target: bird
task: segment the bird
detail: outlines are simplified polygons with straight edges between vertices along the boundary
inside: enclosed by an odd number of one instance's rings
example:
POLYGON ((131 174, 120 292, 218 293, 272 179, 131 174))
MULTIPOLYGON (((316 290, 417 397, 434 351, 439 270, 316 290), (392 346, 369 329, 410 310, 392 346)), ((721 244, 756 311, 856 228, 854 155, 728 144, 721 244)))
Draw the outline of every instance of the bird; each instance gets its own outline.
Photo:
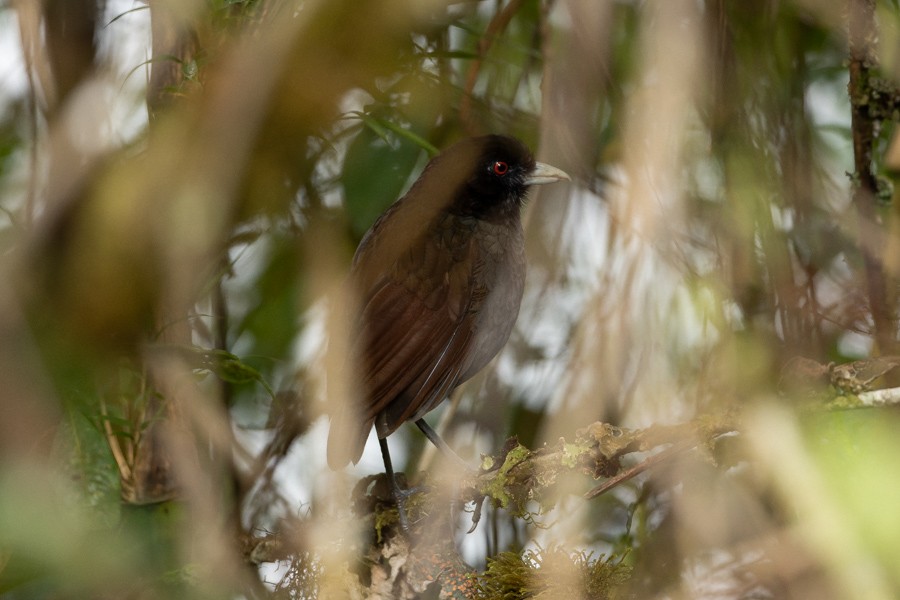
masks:
POLYGON ((396 482, 386 438, 406 421, 413 421, 441 451, 453 453, 422 417, 437 406, 458 386, 486 366, 507 342, 517 318, 524 289, 526 263, 521 211, 530 187, 571 179, 563 170, 536 161, 525 144, 509 135, 487 135, 462 139, 432 158, 407 193, 391 205, 362 237, 351 263, 349 283, 358 302, 350 342, 360 402, 342 405, 332 411, 326 461, 334 471, 360 460, 367 438, 374 426, 404 529, 408 528, 402 504, 404 494, 396 482))

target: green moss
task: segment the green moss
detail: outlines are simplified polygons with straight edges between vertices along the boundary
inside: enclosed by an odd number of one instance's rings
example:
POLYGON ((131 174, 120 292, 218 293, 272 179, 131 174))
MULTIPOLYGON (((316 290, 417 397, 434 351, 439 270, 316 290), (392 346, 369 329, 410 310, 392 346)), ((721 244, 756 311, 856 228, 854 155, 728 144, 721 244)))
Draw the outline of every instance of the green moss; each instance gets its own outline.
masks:
POLYGON ((511 475, 511 471, 530 456, 530 451, 522 445, 517 445, 507 453, 503 463, 493 477, 482 487, 481 492, 492 499, 496 504, 505 509, 516 509, 520 512, 524 511, 525 498, 516 498, 511 491, 516 488, 514 479, 511 475))
POLYGON ((833 397, 826 405, 827 410, 840 410, 857 408, 863 405, 858 396, 853 394, 844 394, 833 397))
POLYGON ((585 450, 580 444, 566 443, 563 447, 561 462, 564 467, 570 469, 575 468, 585 450))
POLYGON ((494 600, 514 600, 527 597, 529 593, 529 586, 533 568, 527 564, 522 555, 512 552, 504 552, 488 560, 487 569, 478 579, 477 589, 479 598, 494 600))
POLYGON ((489 560, 485 571, 477 580, 477 598, 488 600, 515 600, 529 598, 541 599, 562 598, 586 598, 599 600, 613 598, 616 590, 629 580, 633 568, 623 563, 622 557, 607 557, 603 555, 595 559, 591 553, 571 552, 558 546, 547 549, 528 550, 524 553, 504 552, 489 560))

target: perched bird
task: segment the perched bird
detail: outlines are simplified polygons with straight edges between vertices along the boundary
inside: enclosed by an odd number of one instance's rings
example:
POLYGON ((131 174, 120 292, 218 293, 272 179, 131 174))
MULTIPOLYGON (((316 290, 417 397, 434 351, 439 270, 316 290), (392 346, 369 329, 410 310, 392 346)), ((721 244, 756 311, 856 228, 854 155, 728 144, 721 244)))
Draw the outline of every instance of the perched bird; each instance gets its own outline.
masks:
POLYGON ((333 415, 327 450, 328 464, 335 470, 360 459, 370 429, 375 426, 386 469, 400 505, 402 493, 394 480, 386 438, 404 422, 412 420, 442 451, 448 448, 422 418, 456 387, 482 369, 506 344, 517 317, 524 287, 525 254, 520 212, 530 186, 570 179, 568 175, 555 167, 536 162, 525 145, 511 137, 491 135, 461 140, 432 159, 409 191, 379 217, 363 238, 355 254, 350 278, 359 300, 360 312, 351 342, 358 364, 362 403, 352 407, 337 407, 333 415))

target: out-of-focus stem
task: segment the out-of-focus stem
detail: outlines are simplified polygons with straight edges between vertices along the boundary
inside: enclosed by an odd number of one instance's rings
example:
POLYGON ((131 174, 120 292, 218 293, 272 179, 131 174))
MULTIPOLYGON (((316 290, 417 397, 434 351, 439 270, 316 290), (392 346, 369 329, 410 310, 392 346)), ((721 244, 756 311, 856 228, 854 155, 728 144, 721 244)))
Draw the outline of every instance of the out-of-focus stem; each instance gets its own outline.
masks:
POLYGON ((881 354, 893 354, 895 349, 894 324, 888 300, 888 284, 881 254, 885 246, 885 233, 879 221, 876 204, 877 184, 872 168, 872 153, 875 125, 869 110, 870 69, 874 65, 877 35, 874 0, 850 0, 848 14, 849 50, 849 93, 851 104, 851 120, 854 155, 855 185, 853 199, 858 214, 860 248, 864 263, 870 307, 878 347, 881 354))

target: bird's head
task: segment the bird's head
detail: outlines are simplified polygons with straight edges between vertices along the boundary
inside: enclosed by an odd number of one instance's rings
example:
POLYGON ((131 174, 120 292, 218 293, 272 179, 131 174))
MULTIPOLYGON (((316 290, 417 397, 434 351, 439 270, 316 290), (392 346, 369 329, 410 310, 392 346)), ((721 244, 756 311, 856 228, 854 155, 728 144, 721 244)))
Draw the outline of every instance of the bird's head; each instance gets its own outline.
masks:
POLYGON ((447 149, 438 157, 441 162, 454 163, 467 174, 463 185, 458 189, 450 209, 454 213, 488 218, 494 214, 502 214, 519 208, 524 201, 530 186, 564 180, 570 180, 569 176, 560 169, 535 161, 527 147, 517 139, 507 136, 489 135, 465 140, 447 149))

